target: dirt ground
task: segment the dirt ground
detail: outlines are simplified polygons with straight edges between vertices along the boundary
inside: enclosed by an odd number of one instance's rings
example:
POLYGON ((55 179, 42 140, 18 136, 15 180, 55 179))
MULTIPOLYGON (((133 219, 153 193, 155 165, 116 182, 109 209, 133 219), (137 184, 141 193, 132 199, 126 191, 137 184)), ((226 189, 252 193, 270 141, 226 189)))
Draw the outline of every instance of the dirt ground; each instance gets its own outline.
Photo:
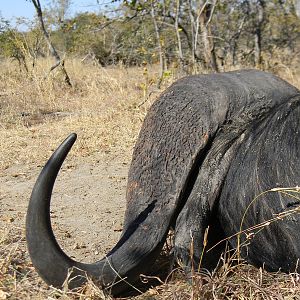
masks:
MULTIPOLYGON (((125 197, 127 174, 130 163, 117 156, 94 155, 88 162, 86 160, 80 161, 80 156, 74 163, 70 163, 67 159, 57 179, 53 193, 51 209, 52 224, 57 239, 66 252, 74 258, 87 263, 101 258, 114 244, 120 235, 125 207, 125 197)), ((42 166, 14 165, 0 175, 0 224, 1 228, 10 227, 25 229, 25 216, 32 188, 42 166)))

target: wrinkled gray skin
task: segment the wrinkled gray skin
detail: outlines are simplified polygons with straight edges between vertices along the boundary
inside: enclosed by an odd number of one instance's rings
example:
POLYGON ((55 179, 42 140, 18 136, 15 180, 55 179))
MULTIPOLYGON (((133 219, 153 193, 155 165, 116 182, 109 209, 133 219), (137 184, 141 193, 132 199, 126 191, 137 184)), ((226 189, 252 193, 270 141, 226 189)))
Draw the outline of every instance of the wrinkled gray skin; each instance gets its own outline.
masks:
MULTIPOLYGON (((209 239, 212 244, 239 231, 244 212, 255 196, 266 190, 276 187, 286 187, 300 185, 300 140, 299 136, 300 114, 300 91, 272 74, 253 70, 246 70, 220 74, 190 76, 177 81, 161 95, 148 112, 135 147, 128 178, 127 205, 122 236, 116 246, 101 260, 93 264, 84 264, 72 260, 59 247, 52 232, 49 213, 52 188, 59 169, 76 138, 75 134, 70 135, 56 151, 43 169, 33 190, 28 210, 26 227, 29 252, 36 270, 48 284, 60 287, 66 278, 68 269, 74 267, 69 286, 74 287, 81 285, 86 280, 80 276, 86 273, 104 287, 113 284, 109 289, 113 295, 123 295, 130 287, 125 281, 112 284, 122 278, 134 285, 140 273, 145 273, 158 256, 171 226, 175 228, 175 255, 189 270, 191 266, 190 251, 192 239, 194 244, 193 264, 197 267, 203 248, 203 237, 206 227, 210 226, 209 239)), ((258 232, 242 254, 245 259, 258 266, 263 265, 269 270, 295 271, 297 261, 300 257, 300 213, 273 224, 258 232)), ((245 229, 271 218, 276 214, 300 206, 296 199, 273 192, 256 201, 247 211, 241 228, 245 229)), ((212 251, 205 255, 208 265, 217 261, 216 254, 212 251)), ((237 244, 236 237, 229 241, 234 248, 237 244)))

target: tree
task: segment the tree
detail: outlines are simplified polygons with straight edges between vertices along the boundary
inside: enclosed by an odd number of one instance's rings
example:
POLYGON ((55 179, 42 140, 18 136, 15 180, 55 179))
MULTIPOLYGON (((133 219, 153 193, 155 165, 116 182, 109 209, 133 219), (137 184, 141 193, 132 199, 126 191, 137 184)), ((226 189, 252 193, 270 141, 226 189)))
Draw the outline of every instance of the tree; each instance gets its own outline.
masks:
POLYGON ((52 55, 55 59, 56 61, 55 65, 51 66, 50 72, 54 70, 55 68, 60 67, 60 68, 64 75, 64 79, 66 83, 70 86, 72 86, 70 78, 65 68, 64 64, 64 60, 61 60, 61 59, 52 42, 50 38, 50 36, 47 30, 46 29, 43 17, 43 13, 40 2, 39 0, 31 0, 36 10, 37 16, 40 23, 41 29, 43 33, 47 43, 50 51, 52 55))
MULTIPOLYGON (((0 55, 6 57, 11 58, 18 61, 20 69, 29 72, 29 66, 30 68, 29 60, 31 60, 33 68, 35 63, 36 58, 36 54, 39 49, 40 43, 39 32, 35 31, 33 27, 29 26, 30 30, 27 32, 19 32, 16 28, 12 27, 10 23, 5 19, 0 17, 0 42, 1 46, 0 51, 0 55)), ((27 25, 32 23, 27 20, 24 19, 16 21, 19 23, 17 24, 26 22, 26 26, 27 25)))
POLYGON ((300 0, 294 0, 295 11, 297 16, 300 17, 300 0))
POLYGON ((258 68, 261 66, 262 62, 262 42, 264 27, 267 21, 266 16, 266 4, 264 0, 246 0, 248 1, 244 1, 245 7, 246 5, 246 13, 250 21, 252 20, 251 28, 254 39, 254 62, 256 67, 258 68))
POLYGON ((156 13, 155 5, 154 1, 150 1, 150 10, 151 16, 153 23, 155 31, 159 56, 160 68, 159 80, 157 85, 158 85, 159 88, 163 79, 164 73, 166 69, 165 57, 163 49, 163 41, 161 35, 161 30, 159 26, 158 25, 156 13))
POLYGON ((216 60, 216 58, 214 42, 212 35, 212 28, 211 23, 217 0, 211 1, 207 1, 202 1, 204 0, 200 1, 201 8, 199 14, 199 20, 202 39, 204 51, 204 56, 206 67, 213 70, 213 71, 218 72, 218 66, 216 60))
MULTIPOLYGON (((102 65, 115 64, 120 62, 126 65, 141 65, 159 63, 159 85, 170 67, 189 72, 197 72, 203 68, 217 72, 221 66, 223 70, 233 65, 254 66, 261 68, 270 68, 278 63, 289 64, 297 55, 299 48, 300 24, 296 8, 297 0, 228 0, 224 1, 210 0, 131 0, 115 1, 109 12, 103 10, 99 13, 81 13, 75 16, 68 14, 71 0, 51 0, 51 6, 46 8, 42 14, 38 14, 40 25, 44 21, 42 28, 49 47, 56 63, 52 68, 63 67, 63 60, 56 56, 61 51, 71 55, 86 57, 92 57, 102 65), (51 41, 49 34, 51 29, 51 41)), ((16 32, 15 36, 21 37, 30 53, 37 53, 36 48, 43 49, 39 44, 27 43, 32 39, 28 34, 16 32)), ((35 8, 39 8, 39 0, 27 0, 36 4, 35 8)), ((48 53, 39 50, 39 55, 48 53)))
POLYGON ((184 60, 182 48, 182 44, 180 32, 181 30, 179 26, 180 11, 181 5, 181 0, 176 0, 175 17, 175 23, 174 21, 176 35, 177 39, 178 51, 178 59, 181 69, 183 69, 184 64, 184 60))
POLYGON ((69 14, 70 9, 72 2, 72 0, 52 0, 48 12, 53 19, 53 24, 55 24, 59 27, 61 27, 65 22, 66 21, 69 14))

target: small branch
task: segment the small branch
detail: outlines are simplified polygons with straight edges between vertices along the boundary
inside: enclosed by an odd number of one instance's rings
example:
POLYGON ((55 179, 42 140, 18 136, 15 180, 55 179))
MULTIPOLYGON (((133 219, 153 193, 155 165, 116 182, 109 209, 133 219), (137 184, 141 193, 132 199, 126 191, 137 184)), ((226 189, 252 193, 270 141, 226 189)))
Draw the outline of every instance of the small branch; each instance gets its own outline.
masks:
POLYGON ((69 76, 64 66, 64 62, 60 57, 53 44, 51 41, 49 34, 46 29, 45 26, 43 18, 42 8, 41 7, 40 0, 31 0, 36 10, 37 14, 41 27, 43 33, 47 43, 50 51, 52 55, 55 59, 56 60, 56 64, 51 67, 50 72, 52 72, 56 67, 60 66, 65 78, 65 82, 70 86, 72 87, 71 81, 69 76))
POLYGON ((208 25, 211 21, 213 16, 216 5, 218 1, 219 0, 215 0, 213 4, 212 2, 212 7, 211 12, 209 18, 206 23, 206 26, 208 26, 208 25))

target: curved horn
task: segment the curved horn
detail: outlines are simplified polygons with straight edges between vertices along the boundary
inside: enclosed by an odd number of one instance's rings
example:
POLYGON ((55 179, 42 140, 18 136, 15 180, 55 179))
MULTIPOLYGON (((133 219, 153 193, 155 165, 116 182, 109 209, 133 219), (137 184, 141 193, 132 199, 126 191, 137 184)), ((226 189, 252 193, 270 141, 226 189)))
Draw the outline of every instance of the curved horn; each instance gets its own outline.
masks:
POLYGON ((154 258, 158 251, 148 252, 147 257, 141 256, 139 260, 134 259, 133 255, 134 249, 130 250, 126 241, 121 240, 113 250, 106 257, 99 261, 92 264, 84 264, 73 260, 65 254, 58 244, 52 230, 50 218, 50 203, 52 191, 56 177, 63 162, 74 143, 76 139, 76 134, 71 134, 58 148, 53 154, 41 172, 33 189, 27 213, 26 222, 26 236, 29 253, 33 264, 41 277, 50 285, 61 288, 68 276, 68 272, 72 269, 69 278, 69 287, 73 288, 81 285, 86 279, 86 275, 95 279, 103 286, 111 284, 110 291, 113 294, 118 294, 125 291, 129 288, 128 282, 133 283, 136 279, 140 269, 141 264, 145 264, 145 259, 154 258))
POLYGON ((62 286, 67 276, 68 269, 74 265, 74 263, 60 248, 56 241, 51 227, 50 214, 50 203, 52 191, 56 177, 63 162, 75 141, 77 137, 76 134, 71 134, 60 146, 53 154, 41 172, 36 182, 32 192, 27 213, 26 222, 26 237, 30 256, 32 260, 33 264, 40 275, 46 282, 55 286, 62 286))

